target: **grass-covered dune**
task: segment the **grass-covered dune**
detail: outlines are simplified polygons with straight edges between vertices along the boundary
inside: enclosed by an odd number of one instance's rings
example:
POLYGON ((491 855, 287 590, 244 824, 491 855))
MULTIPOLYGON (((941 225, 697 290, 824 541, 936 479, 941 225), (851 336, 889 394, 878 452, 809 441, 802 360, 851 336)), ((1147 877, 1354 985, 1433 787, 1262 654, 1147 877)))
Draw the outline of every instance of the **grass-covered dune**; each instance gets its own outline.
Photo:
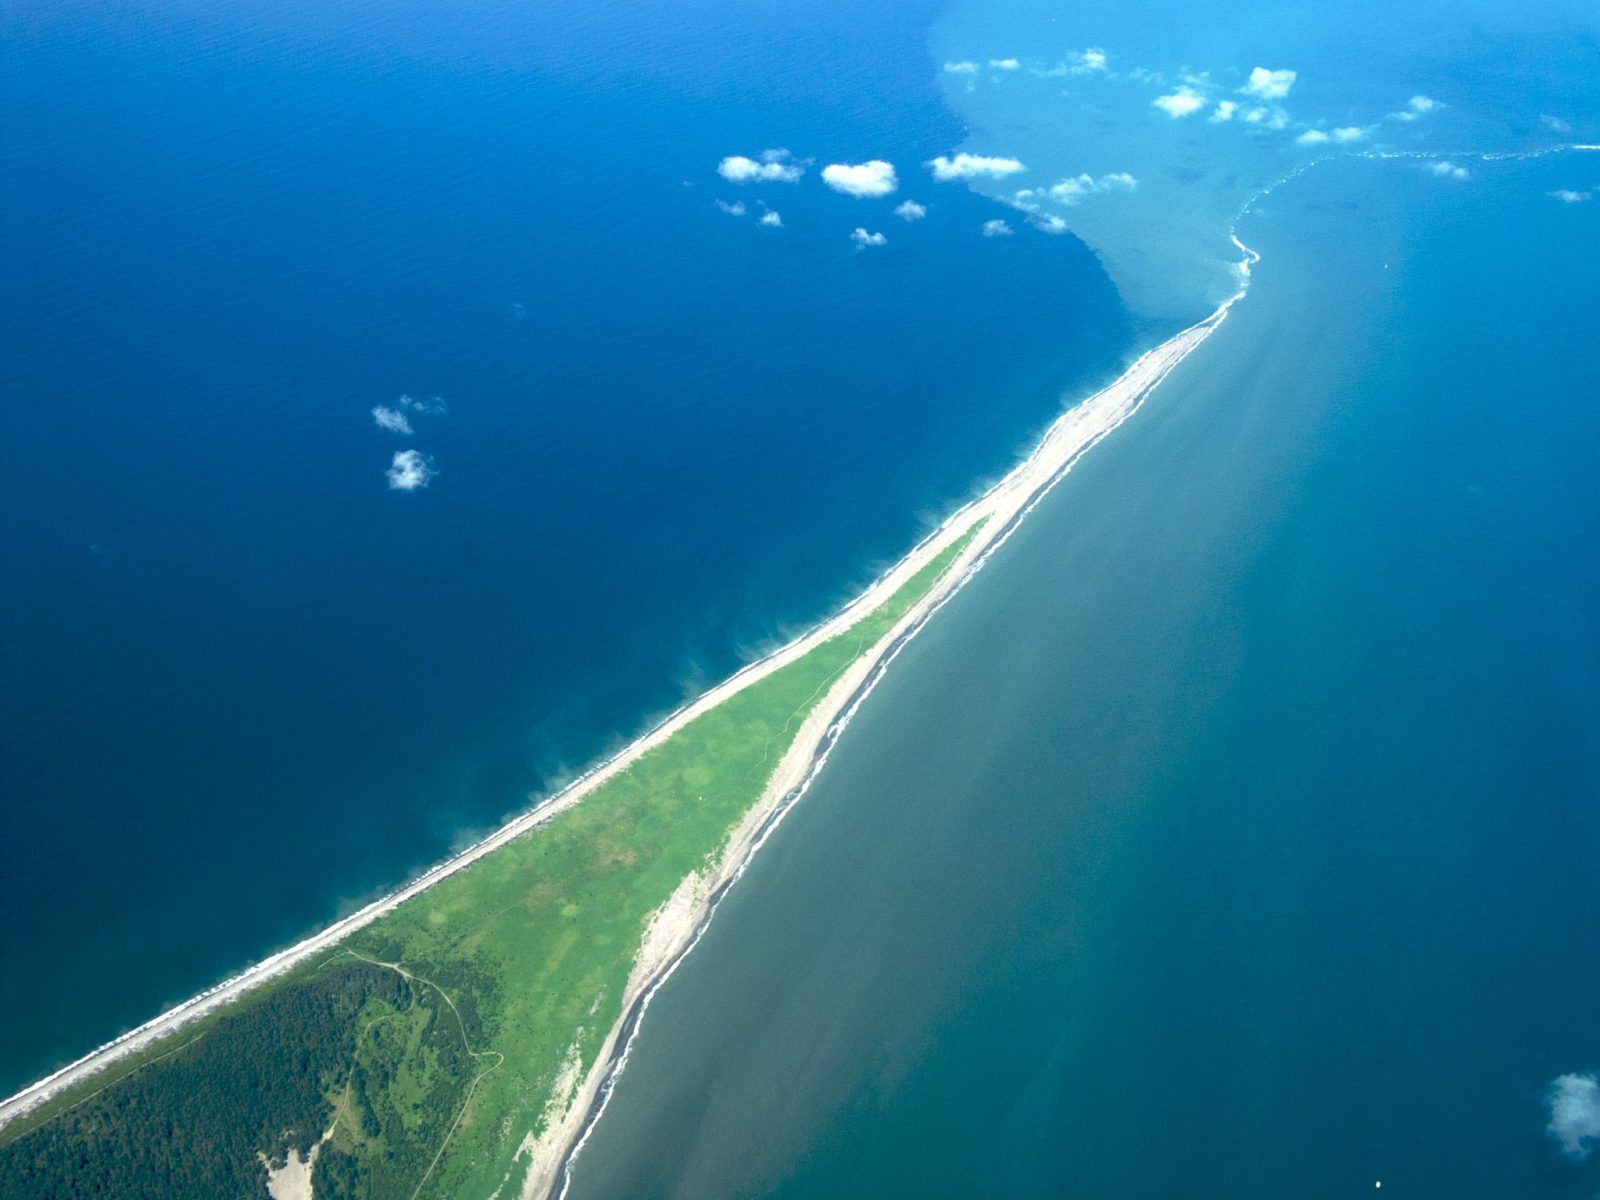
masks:
POLYGON ((7 1199, 264 1197, 270 1168, 316 1151, 310 1177, 317 1198, 513 1197, 521 1192, 536 1141, 591 1081, 620 1018, 652 918, 692 880, 709 878, 733 851, 732 838, 772 789, 775 772, 806 719, 850 668, 881 653, 892 630, 934 586, 974 537, 976 524, 855 623, 701 713, 568 809, 410 899, 321 955, 0 1129, 0 1195, 7 1199))

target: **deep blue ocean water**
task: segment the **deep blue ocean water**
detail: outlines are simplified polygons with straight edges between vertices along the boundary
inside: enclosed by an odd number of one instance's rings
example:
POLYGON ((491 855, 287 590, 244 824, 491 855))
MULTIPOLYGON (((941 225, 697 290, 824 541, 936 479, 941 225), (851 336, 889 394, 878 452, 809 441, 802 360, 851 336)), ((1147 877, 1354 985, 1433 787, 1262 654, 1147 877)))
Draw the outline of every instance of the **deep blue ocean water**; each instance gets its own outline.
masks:
POLYGON ((0 1092, 78 1054, 418 870, 785 631, 818 617, 1029 441, 1070 391, 1117 368, 1135 328, 1091 253, 1071 239, 979 237, 996 204, 929 178, 920 164, 961 138, 926 55, 932 4, 577 3, 67 3, 10 4, 0 26, 0 380, 8 451, 0 497, 0 1092), (816 160, 802 184, 736 188, 714 173, 721 157, 779 147, 816 160), (883 157, 900 167, 902 190, 886 202, 835 195, 817 181, 822 163, 883 157), (427 455, 438 471, 425 489, 391 491, 384 471, 405 448, 427 455), (407 410, 412 436, 385 433, 368 414, 405 394, 443 412, 407 410), (887 234, 889 245, 860 251, 847 238, 857 224, 887 234), (907 196, 930 206, 914 226, 889 213, 907 196), (761 200, 782 214, 783 229, 756 226, 761 200))
POLYGON ((1596 279, 1600 274, 1600 205, 1553 198, 1600 176, 1600 155, 1473 163, 1470 180, 1445 180, 1410 161, 1325 163, 1268 198, 1240 231, 1263 254, 1250 294, 1128 425, 1086 459, 902 656, 650 1011, 614 1098, 578 1164, 574 1197, 1027 1197, 1093 1200, 1330 1200, 1365 1195, 1494 1200, 1590 1200, 1600 1188, 1600 1154, 1570 1160, 1546 1133, 1553 1080, 1600 1067, 1600 497, 1596 279))
POLYGON ((1600 641, 1593 280, 1600 275, 1600 155, 1483 162, 1472 154, 1599 140, 1592 13, 1580 3, 1186 9, 1007 4, 507 3, 74 3, 11 5, 0 29, 0 385, 8 450, 0 513, 0 1091, 90 1047, 436 859, 757 648, 826 611, 1152 332, 1213 300, 1229 216, 1253 189, 1327 152, 1293 147, 1304 128, 1362 127, 1361 147, 1451 156, 1321 165, 1261 203, 1241 230, 1265 255, 1252 294, 1134 421, 1097 450, 905 655, 657 1004, 578 1175, 581 1195, 1260 1197, 1372 1194, 1588 1200, 1600 1163, 1564 1161, 1543 1130, 1550 1080, 1599 1067, 1600 641), (1026 158, 1025 185, 1128 169, 1140 182, 1060 209, 1110 264, 918 165, 958 147, 1026 158), (1255 65, 1299 72, 1275 137, 1151 109, 1164 88, 1232 98, 1255 65), (802 184, 734 188, 714 164, 775 146, 813 160, 802 184), (864 202, 825 191, 817 168, 876 156, 901 168, 895 197, 864 202), (407 448, 438 468, 426 489, 391 491, 383 472, 407 448), (1100 45, 1109 77, 1031 74, 1100 45), (385 433, 369 412, 407 395, 411 435, 385 433), (1441 104, 1414 122, 1389 117, 1423 92, 1441 104), (930 205, 916 225, 889 214, 905 197, 930 205), (890 242, 857 250, 857 224, 890 242))

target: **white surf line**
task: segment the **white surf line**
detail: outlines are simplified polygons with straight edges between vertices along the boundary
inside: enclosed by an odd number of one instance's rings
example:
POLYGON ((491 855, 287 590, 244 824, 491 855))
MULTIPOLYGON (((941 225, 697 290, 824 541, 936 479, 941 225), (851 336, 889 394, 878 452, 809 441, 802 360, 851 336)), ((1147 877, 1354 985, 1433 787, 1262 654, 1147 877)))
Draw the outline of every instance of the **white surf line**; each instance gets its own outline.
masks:
POLYGON ((1117 380, 1056 418, 1031 453, 979 497, 964 504, 837 613, 679 708, 630 744, 488 836, 406 884, 296 944, 274 954, 94 1050, 0 1102, 0 1128, 40 1106, 66 1090, 218 1010, 321 953, 411 899, 572 806, 697 717, 846 628, 882 602, 982 516, 1001 516, 969 546, 967 553, 983 557, 1011 534, 1014 520, 1027 513, 1086 451, 1131 416, 1151 389, 1218 326, 1244 292, 1254 252, 1246 248, 1247 260, 1239 265, 1241 288, 1211 315, 1141 355, 1117 380), (1079 428, 1097 416, 1104 422, 1099 430, 1079 428))
POLYGON ((948 519, 836 614, 766 656, 755 661, 674 712, 616 754, 581 775, 493 833, 401 887, 300 942, 274 954, 107 1043, 0 1102, 0 1128, 64 1091, 228 1004, 322 952, 445 879, 566 810, 697 717, 846 628, 883 601, 950 541, 951 523, 969 512, 969 504, 948 519))
POLYGON ((700 715, 843 630, 874 609, 976 519, 972 501, 954 513, 869 586, 834 614, 784 645, 739 669, 732 676, 678 708, 628 745, 476 843, 408 883, 298 943, 268 957, 39 1080, 0 1103, 0 1128, 66 1089, 222 1007, 325 950, 438 883, 569 808, 700 715))
POLYGON ((800 782, 772 798, 759 818, 752 837, 721 865, 683 943, 624 1008, 579 1098, 590 1101, 549 1179, 527 1178, 522 1195, 567 1200, 577 1161, 606 1110, 628 1062, 652 1000, 701 941, 721 903, 780 824, 814 783, 846 728, 904 648, 952 598, 973 579, 1043 500, 1088 452, 1133 416, 1161 382, 1223 322, 1234 304, 1246 294, 1251 268, 1261 257, 1230 231, 1230 239, 1244 256, 1235 266, 1242 286, 1210 316, 1141 356, 1116 382, 1057 419, 1030 457, 971 505, 995 522, 968 547, 966 566, 939 583, 902 620, 901 627, 886 636, 885 647, 869 665, 867 678, 849 692, 815 746, 800 782), (1068 451, 1058 464, 1018 500, 998 506, 991 503, 1007 484, 1024 476, 1024 469, 1043 460, 1052 436, 1073 416, 1121 389, 1126 392, 1097 429, 1068 451))
MULTIPOLYGON (((575 1104, 588 1095, 588 1105, 549 1179, 525 1179, 523 1198, 567 1200, 578 1159, 609 1104, 635 1044, 652 999, 699 944, 723 899, 744 874, 770 836, 814 782, 843 732, 905 645, 974 577, 1081 458, 1135 414, 1166 376, 1222 324, 1234 304, 1245 297, 1260 254, 1239 237, 1237 228, 1259 201, 1305 172, 1344 155, 1329 155, 1303 163, 1249 197, 1229 224, 1228 238, 1243 256, 1234 266, 1240 287, 1210 316, 1142 355, 1117 381, 1058 418, 1032 453, 996 485, 948 519, 942 529, 954 526, 961 514, 975 509, 995 520, 993 499, 1045 455, 1051 441, 1072 418, 1131 383, 1120 411, 1069 452, 1054 471, 996 528, 993 524, 966 550, 970 560, 962 571, 941 582, 908 613, 869 668, 868 678, 851 692, 816 745, 801 781, 774 799, 740 852, 720 869, 685 941, 624 1008, 575 1104), (1143 386, 1136 385, 1141 369, 1157 363, 1143 386)), ((1349 157, 1384 158, 1442 158, 1439 154, 1365 152, 1352 152, 1349 157)), ((1574 146, 1560 149, 1596 149, 1600 147, 1574 146)))

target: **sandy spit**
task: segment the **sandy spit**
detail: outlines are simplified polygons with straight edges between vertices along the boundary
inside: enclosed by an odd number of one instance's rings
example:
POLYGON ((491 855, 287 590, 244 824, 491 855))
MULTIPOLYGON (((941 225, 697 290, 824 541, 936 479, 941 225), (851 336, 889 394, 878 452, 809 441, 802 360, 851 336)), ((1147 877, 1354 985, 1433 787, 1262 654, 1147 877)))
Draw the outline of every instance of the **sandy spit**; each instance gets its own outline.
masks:
MULTIPOLYGON (((315 956, 419 894, 574 805, 700 715, 834 636, 879 605, 946 547, 986 516, 989 520, 945 576, 881 642, 853 664, 804 723, 759 802, 742 824, 712 877, 698 878, 686 900, 676 896, 654 921, 631 977, 621 1020, 560 1121, 545 1136, 563 1151, 540 1145, 524 1196, 549 1195, 564 1179, 626 1058, 626 1049, 651 994, 691 948, 718 897, 739 874, 772 827, 808 784, 850 715, 905 640, 973 574, 1042 497, 1091 448, 1130 417, 1159 382, 1221 324, 1242 290, 1209 317, 1140 356, 1114 383, 1062 414, 1025 459, 981 496, 961 508, 837 614, 689 702, 625 748, 490 835, 401 888, 181 1004, 0 1102, 0 1127, 315 956)), ((1239 268, 1246 278, 1251 254, 1239 268)))
POLYGON ((805 720, 756 805, 743 817, 719 862, 706 874, 691 875, 652 919, 627 984, 620 1016, 595 1062, 557 1120, 529 1144, 537 1148, 520 1200, 563 1200, 570 1187, 574 1164, 606 1107, 653 996, 692 951, 720 902, 782 819, 815 779, 844 728, 904 645, 975 574, 1032 509, 1087 451, 1129 418, 1160 381, 1219 325, 1232 305, 1232 299, 1211 316, 1142 356, 1112 385, 1066 413, 1053 425, 1032 454, 985 494, 950 517, 942 527, 884 578, 897 584, 984 517, 989 521, 938 583, 883 639, 852 663, 805 720))

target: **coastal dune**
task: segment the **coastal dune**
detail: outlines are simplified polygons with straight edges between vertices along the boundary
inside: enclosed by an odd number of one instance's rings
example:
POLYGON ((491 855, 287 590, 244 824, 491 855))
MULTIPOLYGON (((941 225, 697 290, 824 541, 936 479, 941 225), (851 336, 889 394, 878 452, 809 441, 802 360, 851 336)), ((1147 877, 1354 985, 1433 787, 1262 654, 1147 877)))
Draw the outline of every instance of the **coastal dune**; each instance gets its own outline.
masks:
MULTIPOLYGON (((971 539, 943 577, 873 646, 857 657, 804 722, 758 801, 740 823, 716 865, 702 876, 691 876, 653 920, 629 979, 620 1017, 593 1066, 564 1105, 554 1096, 548 1128, 532 1146, 524 1197, 564 1193, 571 1166, 626 1060, 627 1050, 652 995, 691 949, 718 901, 820 769, 838 736, 900 648, 976 572, 1047 492, 1095 445, 1130 418, 1157 385, 1219 326, 1242 289, 1214 313, 1140 356, 1115 382, 1068 410, 1053 423, 1032 452, 982 495, 961 507, 884 574, 833 616, 694 699, 611 757, 474 845, 371 904, 108 1043, 0 1102, 1 1127, 309 960, 439 883, 573 807, 698 717, 852 626, 963 537, 971 539)), ((1254 254, 1242 246, 1241 281, 1246 281, 1254 254)))

